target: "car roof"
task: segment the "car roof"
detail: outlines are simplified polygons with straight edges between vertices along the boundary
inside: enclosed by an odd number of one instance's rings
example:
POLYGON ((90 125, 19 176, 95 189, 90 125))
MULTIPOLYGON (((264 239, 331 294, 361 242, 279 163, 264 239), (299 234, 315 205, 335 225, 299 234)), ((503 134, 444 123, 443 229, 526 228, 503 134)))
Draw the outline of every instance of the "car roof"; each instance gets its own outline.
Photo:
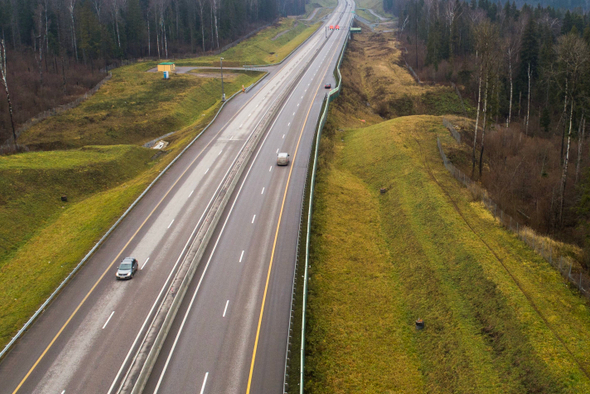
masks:
POLYGON ((287 157, 288 155, 289 154, 285 152, 281 152, 276 156, 281 157, 287 157))
POLYGON ((136 260, 135 259, 135 258, 130 257, 126 257, 122 262, 123 263, 127 262, 131 263, 136 260))

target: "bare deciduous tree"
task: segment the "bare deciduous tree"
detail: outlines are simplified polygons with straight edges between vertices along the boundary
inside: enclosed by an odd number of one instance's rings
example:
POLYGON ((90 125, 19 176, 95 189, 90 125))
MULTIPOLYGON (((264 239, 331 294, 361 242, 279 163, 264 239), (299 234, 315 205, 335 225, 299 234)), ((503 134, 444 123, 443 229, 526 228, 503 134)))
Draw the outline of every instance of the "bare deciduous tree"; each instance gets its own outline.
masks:
POLYGON ((17 149, 17 138, 14 121, 13 114, 13 110, 12 103, 10 97, 8 85, 7 80, 7 69, 6 52, 6 48, 4 39, 0 39, 0 72, 2 80, 2 83, 4 87, 8 104, 12 130, 13 139, 15 150, 17 149))

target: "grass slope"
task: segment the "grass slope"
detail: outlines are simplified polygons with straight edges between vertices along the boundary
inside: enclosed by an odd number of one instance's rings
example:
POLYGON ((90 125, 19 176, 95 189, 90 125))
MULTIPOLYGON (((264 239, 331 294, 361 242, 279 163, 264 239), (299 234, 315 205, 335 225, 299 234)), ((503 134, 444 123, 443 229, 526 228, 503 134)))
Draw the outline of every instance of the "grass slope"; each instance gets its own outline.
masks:
POLYGON ((117 217, 145 186, 147 170, 156 163, 150 159, 154 156, 154 150, 133 146, 120 146, 100 147, 85 147, 78 151, 37 152, 0 157, 0 222, 4 224, 0 228, 0 327, 0 345, 4 345, 21 326, 36 307, 45 300, 59 282, 66 276, 117 217), (68 195, 68 202, 64 203, 60 199, 62 194, 68 195))
MULTIPOLYGON (((145 71, 155 66, 154 61, 121 68, 113 70, 113 78, 91 98, 74 109, 48 119, 32 127, 21 136, 21 142, 37 149, 69 149, 87 145, 142 144, 166 133, 184 128, 198 121, 205 112, 213 110, 220 104, 221 80, 217 78, 199 78, 192 75, 174 74, 170 80, 163 80, 161 73, 146 73, 145 71)), ((249 72, 238 74, 232 78, 224 78, 224 89, 228 96, 241 89, 242 85, 249 85, 261 77, 261 73, 249 72)))
POLYGON ((333 157, 325 157, 319 178, 314 223, 312 273, 310 285, 307 378, 309 393, 388 392, 471 393, 573 393, 590 392, 590 381, 585 372, 590 370, 590 310, 584 300, 566 286, 558 273, 511 234, 507 232, 450 176, 442 165, 436 146, 436 134, 451 141, 437 116, 408 116, 339 134, 323 147, 333 146, 333 157), (413 321, 420 317, 426 321, 426 330, 416 332, 413 321), (384 186, 386 194, 378 193, 384 186))
POLYGON ((261 65, 275 63, 282 60, 299 45, 315 32, 320 24, 309 26, 293 18, 282 18, 279 22, 261 31, 251 38, 229 49, 218 55, 202 57, 177 61, 176 64, 182 66, 208 66, 219 67, 219 58, 224 57, 223 66, 229 66, 240 67, 244 65, 261 65), (278 37, 277 36, 282 32, 286 32, 278 37))

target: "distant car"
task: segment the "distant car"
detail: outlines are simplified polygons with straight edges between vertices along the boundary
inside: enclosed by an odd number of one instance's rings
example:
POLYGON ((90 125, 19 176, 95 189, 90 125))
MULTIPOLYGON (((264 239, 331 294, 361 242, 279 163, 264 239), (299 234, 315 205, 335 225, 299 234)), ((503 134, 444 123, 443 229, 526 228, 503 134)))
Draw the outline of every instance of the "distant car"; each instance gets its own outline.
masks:
POLYGON ((116 279, 132 279, 138 269, 138 263, 136 259, 131 257, 126 257, 121 263, 118 268, 116 275, 116 279))
POLYGON ((277 165, 281 166, 285 166, 288 165, 289 161, 289 154, 285 152, 281 152, 277 154, 277 165))
POLYGON ((325 89, 331 89, 332 87, 331 83, 327 83, 329 84, 325 84, 325 89))
POLYGON ((335 28, 335 30, 339 30, 339 25, 336 25, 335 28))

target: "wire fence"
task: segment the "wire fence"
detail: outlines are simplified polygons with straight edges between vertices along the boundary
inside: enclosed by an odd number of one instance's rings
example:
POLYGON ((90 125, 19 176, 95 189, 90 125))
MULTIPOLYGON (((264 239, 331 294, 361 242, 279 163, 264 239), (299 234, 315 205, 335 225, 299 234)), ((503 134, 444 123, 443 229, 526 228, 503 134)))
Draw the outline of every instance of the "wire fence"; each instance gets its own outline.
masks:
POLYGON ((439 151, 445 167, 455 178, 470 190, 473 196, 478 196, 488 210, 500 224, 517 235, 520 239, 555 268, 573 285, 585 296, 590 298, 590 277, 572 258, 561 253, 559 249, 555 247, 555 243, 546 238, 536 235, 530 228, 502 210, 487 194, 484 189, 458 169, 451 163, 444 152, 440 139, 437 136, 437 143, 439 151))
POLYGON ((458 143, 461 143, 461 137, 460 135, 455 128, 447 119, 443 118, 443 125, 450 131, 452 135, 458 143))

